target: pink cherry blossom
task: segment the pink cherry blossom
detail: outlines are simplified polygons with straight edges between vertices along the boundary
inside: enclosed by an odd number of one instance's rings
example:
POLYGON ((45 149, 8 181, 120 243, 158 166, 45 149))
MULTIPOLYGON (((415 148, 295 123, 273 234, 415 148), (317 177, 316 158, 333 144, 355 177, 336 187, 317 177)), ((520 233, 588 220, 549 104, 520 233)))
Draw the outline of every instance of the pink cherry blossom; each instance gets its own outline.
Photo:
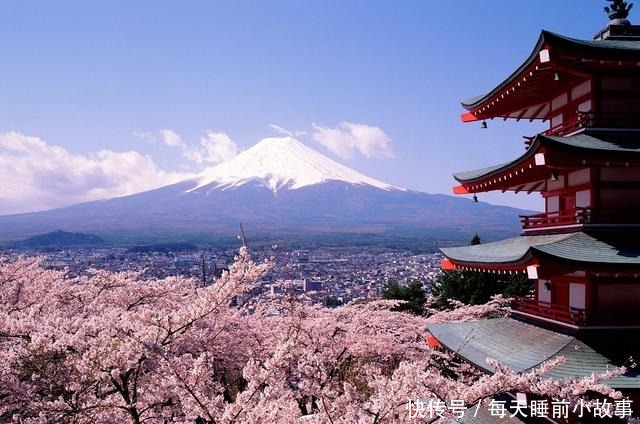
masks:
POLYGON ((22 258, 11 261, 0 258, 0 420, 29 423, 71 422, 78 423, 263 423, 267 422, 354 423, 390 423, 403 421, 408 400, 431 397, 445 401, 460 400, 469 406, 505 391, 517 391, 576 402, 590 392, 617 399, 621 396, 602 382, 625 371, 621 368, 568 382, 545 379, 543 373, 560 362, 561 358, 523 375, 492 361, 498 372, 487 376, 443 349, 430 347, 425 341, 427 323, 475 320, 508 314, 507 299, 497 298, 482 306, 455 305, 451 311, 431 313, 428 318, 390 311, 397 301, 354 303, 335 309, 321 307, 291 294, 240 301, 270 268, 270 263, 255 264, 243 247, 231 268, 210 286, 201 287, 197 280, 175 277, 152 281, 141 279, 141 273, 114 273, 92 269, 89 276, 69 278, 64 272, 43 269, 40 258, 22 258))

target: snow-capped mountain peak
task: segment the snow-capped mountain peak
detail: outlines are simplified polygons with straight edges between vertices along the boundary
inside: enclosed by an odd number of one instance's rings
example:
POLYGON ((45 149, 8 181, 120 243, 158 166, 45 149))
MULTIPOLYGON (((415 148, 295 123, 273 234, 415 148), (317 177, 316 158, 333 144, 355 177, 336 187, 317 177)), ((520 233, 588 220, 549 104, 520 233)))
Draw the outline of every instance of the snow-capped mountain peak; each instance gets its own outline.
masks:
POLYGON ((197 184, 191 191, 202 187, 211 185, 216 188, 226 189, 233 188, 249 183, 257 183, 277 192, 280 188, 295 189, 330 181, 340 181, 360 185, 367 185, 386 190, 398 190, 398 188, 359 173, 328 158, 291 137, 274 137, 264 139, 252 147, 242 152, 234 158, 204 171, 195 180, 197 184))

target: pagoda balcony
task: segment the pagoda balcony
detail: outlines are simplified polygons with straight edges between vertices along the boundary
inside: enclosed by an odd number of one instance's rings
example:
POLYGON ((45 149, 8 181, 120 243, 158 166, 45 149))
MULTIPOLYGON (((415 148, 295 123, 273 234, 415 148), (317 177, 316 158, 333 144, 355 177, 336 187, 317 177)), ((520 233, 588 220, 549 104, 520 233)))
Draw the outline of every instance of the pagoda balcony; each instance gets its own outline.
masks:
POLYGON ((573 308, 566 305, 560 305, 536 300, 531 298, 522 297, 518 297, 513 299, 512 308, 515 314, 521 313, 527 316, 533 316, 574 326, 583 326, 587 320, 586 310, 573 308))
POLYGON ((579 229, 586 224, 592 222, 592 210, 587 208, 575 208, 577 209, 555 212, 549 212, 526 216, 520 216, 522 227, 525 233, 530 232, 535 232, 558 228, 566 229, 568 227, 572 227, 579 229))
POLYGON ((635 226, 640 225, 640 215, 631 210, 609 209, 596 209, 576 207, 575 209, 524 216, 520 216, 523 230, 525 234, 529 234, 545 232, 557 230, 570 231, 577 231, 591 224, 613 226, 635 226))
POLYGON ((567 305, 562 305, 540 301, 527 297, 518 297, 513 299, 512 308, 514 314, 534 318, 557 322, 563 324, 568 324, 575 327, 606 327, 631 326, 635 327, 640 326, 640 317, 637 306, 621 306, 601 308, 593 311, 588 311, 584 309, 573 308, 567 305))
POLYGON ((547 136, 567 136, 578 132, 586 128, 632 129, 639 129, 639 124, 640 116, 636 114, 602 113, 582 112, 577 112, 571 117, 566 119, 561 123, 554 126, 541 134, 547 136))

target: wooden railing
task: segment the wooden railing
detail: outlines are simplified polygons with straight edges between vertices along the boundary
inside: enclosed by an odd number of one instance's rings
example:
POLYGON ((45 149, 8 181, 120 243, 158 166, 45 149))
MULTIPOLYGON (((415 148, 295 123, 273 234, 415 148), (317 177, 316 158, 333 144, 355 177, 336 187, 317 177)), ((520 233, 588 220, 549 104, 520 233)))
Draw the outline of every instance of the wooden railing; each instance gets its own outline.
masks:
POLYGON ((567 119, 563 120, 563 122, 557 125, 553 126, 548 130, 542 133, 543 135, 552 136, 563 136, 568 135, 588 126, 586 125, 587 121, 583 114, 577 113, 576 115, 567 119))
POLYGON ((564 228, 572 226, 579 230, 583 225, 593 224, 608 225, 640 225, 640 215, 633 210, 617 209, 596 209, 577 207, 574 209, 555 212, 549 212, 526 216, 520 215, 522 227, 525 232, 533 232, 551 229, 555 227, 564 228))
POLYGON ((560 305, 546 302, 538 301, 534 299, 520 297, 513 300, 512 307, 514 311, 521 312, 577 326, 584 325, 587 319, 586 310, 573 308, 566 305, 560 305))
POLYGON ((556 212, 550 212, 527 216, 520 216, 522 227, 524 231, 534 231, 538 229, 584 224, 590 223, 592 215, 590 209, 586 208, 577 208, 569 210, 556 212))
POLYGON ((576 132, 584 128, 636 128, 640 129, 640 116, 636 114, 606 113, 576 112, 576 114, 563 120, 563 122, 552 127, 543 133, 543 135, 556 136, 565 136, 576 132))
POLYGON ((638 314, 639 306, 622 305, 613 307, 604 307, 591 311, 587 314, 586 310, 582 309, 573 308, 566 305, 561 305, 540 301, 527 297, 519 297, 513 299, 512 306, 514 313, 520 312, 551 320, 578 326, 640 326, 640 314, 638 314))

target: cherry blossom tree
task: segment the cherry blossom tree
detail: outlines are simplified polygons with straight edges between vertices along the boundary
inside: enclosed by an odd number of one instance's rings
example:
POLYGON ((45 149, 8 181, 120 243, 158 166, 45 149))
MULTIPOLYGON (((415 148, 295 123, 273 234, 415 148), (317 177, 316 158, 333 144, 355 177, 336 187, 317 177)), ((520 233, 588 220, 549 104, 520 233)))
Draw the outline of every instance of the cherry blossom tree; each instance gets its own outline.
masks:
POLYGON ((391 311, 397 301, 356 302, 333 310, 311 304, 307 299, 287 294, 257 299, 244 297, 270 268, 270 263, 254 263, 243 247, 231 268, 210 286, 201 287, 196 280, 178 277, 150 281, 141 278, 141 273, 113 273, 94 269, 88 276, 68 278, 64 272, 44 269, 39 258, 0 259, 0 421, 35 423, 65 422, 82 423, 252 423, 275 422, 351 423, 390 423, 404 420, 408 400, 429 397, 448 402, 461 399, 468 406, 506 391, 521 391, 542 396, 566 398, 575 401, 591 391, 616 399, 621 396, 601 382, 625 371, 621 368, 585 379, 560 382, 542 378, 545 372, 562 359, 522 375, 494 362, 498 372, 486 376, 445 350, 430 347, 424 340, 426 323, 475 320, 508 313, 507 301, 499 297, 485 305, 469 306, 454 304, 452 311, 434 312, 427 318, 391 311))

